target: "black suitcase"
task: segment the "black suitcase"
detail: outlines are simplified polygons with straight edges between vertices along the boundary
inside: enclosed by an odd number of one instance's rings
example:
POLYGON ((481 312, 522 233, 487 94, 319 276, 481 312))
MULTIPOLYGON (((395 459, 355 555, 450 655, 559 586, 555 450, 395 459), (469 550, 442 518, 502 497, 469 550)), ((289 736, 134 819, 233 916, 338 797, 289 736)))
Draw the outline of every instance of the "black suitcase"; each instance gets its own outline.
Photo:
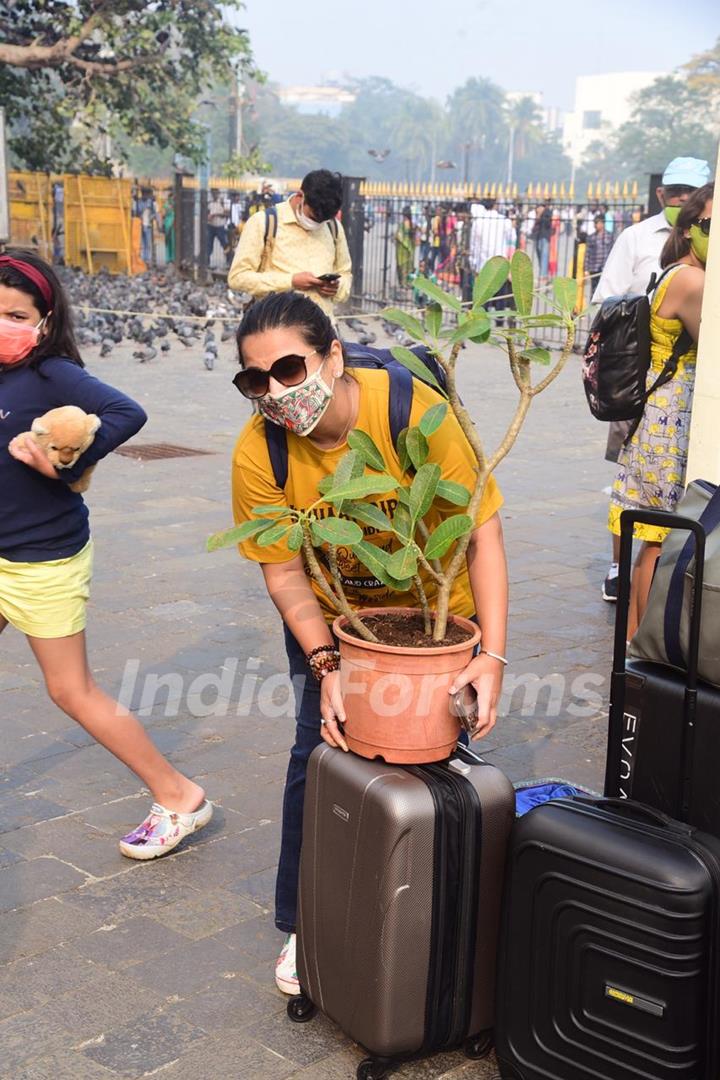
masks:
POLYGON ((515 797, 511 782, 496 768, 485 763, 464 747, 458 747, 451 762, 426 766, 392 766, 320 745, 311 756, 308 768, 300 874, 298 933, 298 973, 303 993, 289 1002, 288 1015, 295 1021, 309 1020, 316 1005, 373 1055, 357 1067, 360 1080, 380 1080, 404 1060, 463 1045, 469 1057, 481 1058, 491 1051, 496 975, 496 954, 507 842, 514 817, 515 797))
POLYGON ((717 1080, 720 1075, 720 841, 634 802, 616 799, 588 800, 570 797, 535 808, 516 823, 511 841, 499 962, 499 979, 496 1012, 496 1050, 503 1080, 717 1080))
POLYGON ((720 689, 698 682, 698 657, 704 565, 705 535, 701 523, 673 514, 649 512, 625 512, 622 517, 620 583, 616 620, 605 794, 640 801, 720 837, 720 689), (695 563, 687 674, 658 663, 626 658, 626 638, 630 588, 632 533, 635 521, 689 531, 695 536, 695 563))

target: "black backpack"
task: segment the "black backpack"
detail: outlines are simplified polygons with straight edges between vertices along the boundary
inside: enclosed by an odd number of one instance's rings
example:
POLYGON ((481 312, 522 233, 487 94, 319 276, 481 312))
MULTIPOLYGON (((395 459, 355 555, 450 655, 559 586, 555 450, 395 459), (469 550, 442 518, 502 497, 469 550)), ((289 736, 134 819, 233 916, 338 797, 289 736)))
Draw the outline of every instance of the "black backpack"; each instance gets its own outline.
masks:
POLYGON ((654 274, 645 294, 614 296, 604 300, 593 321, 585 348, 582 376, 589 407, 593 416, 602 421, 640 420, 649 396, 675 376, 680 358, 693 346, 693 338, 684 328, 679 336, 672 352, 651 388, 645 389, 651 361, 650 312, 649 295, 674 267, 670 266, 656 281, 654 274))
MULTIPOLYGON (((381 369, 387 372, 390 384, 388 403, 389 424, 393 445, 397 448, 399 435, 409 424, 413 399, 413 387, 414 377, 408 368, 394 358, 390 349, 376 349, 355 343, 343 342, 347 368, 381 369)), ((287 432, 285 428, 265 419, 265 431, 270 459, 276 486, 284 490, 288 476, 288 455, 287 432)), ((410 349, 435 378, 444 392, 446 387, 446 375, 440 364, 424 346, 417 346, 410 349)))

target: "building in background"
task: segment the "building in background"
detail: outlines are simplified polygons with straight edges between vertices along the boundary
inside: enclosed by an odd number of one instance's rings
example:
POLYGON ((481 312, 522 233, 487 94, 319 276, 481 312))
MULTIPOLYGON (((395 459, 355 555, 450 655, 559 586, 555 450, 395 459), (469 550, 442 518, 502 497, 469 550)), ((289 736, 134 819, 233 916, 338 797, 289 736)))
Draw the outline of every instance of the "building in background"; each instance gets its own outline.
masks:
POLYGON ((632 100, 633 95, 667 73, 661 72, 622 72, 597 75, 579 76, 576 81, 574 110, 565 115, 563 131, 564 146, 575 167, 580 166, 591 143, 606 136, 628 119, 632 111, 632 100))
POLYGON ((290 86, 278 88, 276 92, 278 97, 283 104, 297 108, 299 112, 306 114, 322 114, 334 117, 338 115, 344 105, 352 104, 355 100, 355 94, 345 88, 329 85, 323 86, 290 86))

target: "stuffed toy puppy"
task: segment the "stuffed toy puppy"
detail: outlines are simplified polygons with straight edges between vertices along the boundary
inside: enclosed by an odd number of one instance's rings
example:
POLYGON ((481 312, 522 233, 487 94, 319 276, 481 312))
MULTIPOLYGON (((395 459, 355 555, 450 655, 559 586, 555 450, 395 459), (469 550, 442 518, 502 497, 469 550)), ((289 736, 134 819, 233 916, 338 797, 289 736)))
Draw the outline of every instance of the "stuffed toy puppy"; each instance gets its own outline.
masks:
MULTIPOLYGON (((21 434, 18 439, 30 438, 44 450, 51 463, 59 470, 71 468, 92 443, 101 423, 98 415, 86 413, 77 406, 68 405, 53 409, 33 420, 31 431, 21 434)), ((82 493, 88 489, 94 466, 90 466, 79 479, 68 486, 73 492, 82 493)))

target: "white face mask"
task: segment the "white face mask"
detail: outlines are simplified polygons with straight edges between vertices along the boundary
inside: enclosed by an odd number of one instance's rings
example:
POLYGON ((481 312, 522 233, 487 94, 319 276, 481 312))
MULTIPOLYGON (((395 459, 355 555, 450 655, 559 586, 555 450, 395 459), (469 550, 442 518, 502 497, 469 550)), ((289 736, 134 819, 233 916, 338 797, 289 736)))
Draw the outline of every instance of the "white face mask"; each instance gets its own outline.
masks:
POLYGON ((304 229, 309 232, 317 231, 319 229, 323 227, 324 222, 318 222, 308 216, 304 211, 305 202, 303 198, 300 208, 295 208, 295 214, 298 224, 304 229))

